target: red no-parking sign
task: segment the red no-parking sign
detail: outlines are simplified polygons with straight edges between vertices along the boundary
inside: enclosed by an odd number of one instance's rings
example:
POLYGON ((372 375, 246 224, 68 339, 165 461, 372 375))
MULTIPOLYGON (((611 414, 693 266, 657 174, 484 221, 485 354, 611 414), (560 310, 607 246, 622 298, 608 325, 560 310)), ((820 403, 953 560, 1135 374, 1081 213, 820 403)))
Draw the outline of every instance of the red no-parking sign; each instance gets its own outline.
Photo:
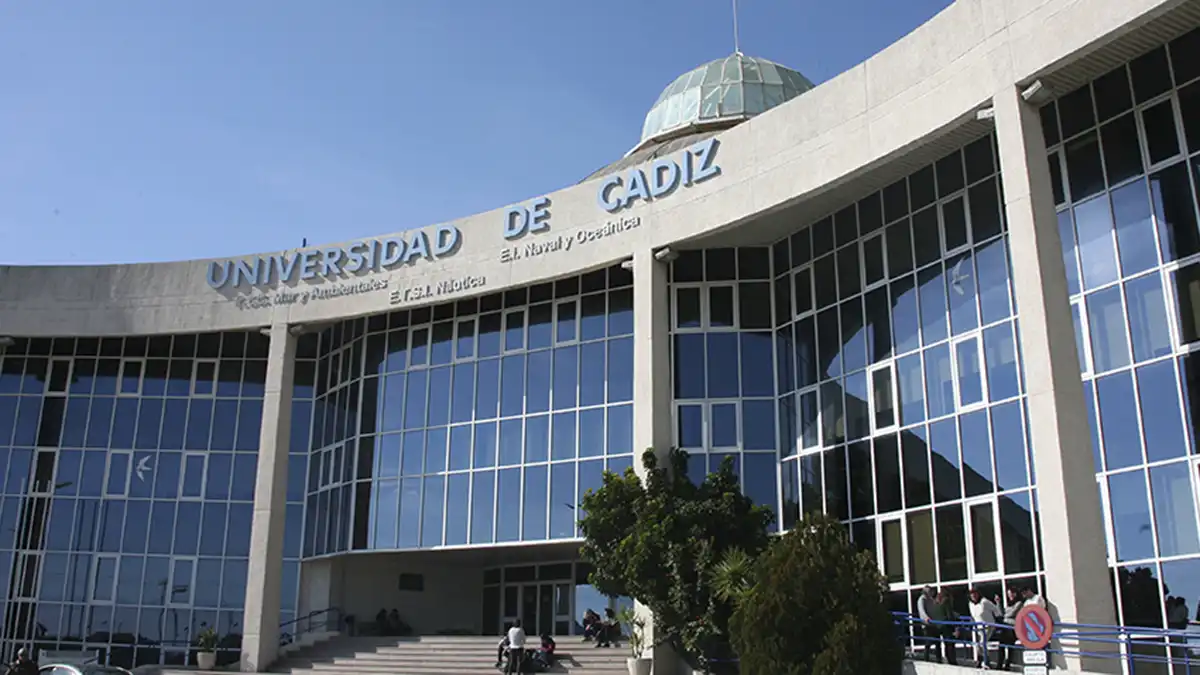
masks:
POLYGON ((1022 646, 1030 650, 1042 650, 1050 643, 1053 630, 1053 620, 1045 608, 1038 605, 1027 605, 1016 614, 1014 627, 1017 639, 1022 646))

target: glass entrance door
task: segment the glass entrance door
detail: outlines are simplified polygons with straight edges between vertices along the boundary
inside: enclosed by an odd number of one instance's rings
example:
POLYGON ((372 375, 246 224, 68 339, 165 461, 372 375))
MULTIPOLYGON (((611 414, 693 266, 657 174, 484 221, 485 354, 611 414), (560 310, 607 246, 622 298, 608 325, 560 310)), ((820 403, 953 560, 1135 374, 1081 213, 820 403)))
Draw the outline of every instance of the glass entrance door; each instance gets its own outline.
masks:
POLYGON ((503 624, 506 628, 519 618, 526 633, 532 637, 544 633, 559 636, 565 636, 571 634, 571 611, 572 583, 526 583, 507 585, 504 594, 505 598, 503 624))

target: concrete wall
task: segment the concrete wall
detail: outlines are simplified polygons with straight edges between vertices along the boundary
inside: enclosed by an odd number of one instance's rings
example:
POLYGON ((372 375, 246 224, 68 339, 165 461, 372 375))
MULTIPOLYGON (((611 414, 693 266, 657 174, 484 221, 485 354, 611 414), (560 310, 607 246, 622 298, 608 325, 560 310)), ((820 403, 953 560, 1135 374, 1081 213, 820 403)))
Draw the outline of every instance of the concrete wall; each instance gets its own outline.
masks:
MULTIPOLYGON (((962 122, 1004 85, 1027 80, 1120 34, 1128 24, 1181 3, 1177 0, 959 0, 909 35, 872 58, 782 106, 720 135, 717 158, 722 175, 652 203, 640 203, 618 215, 639 218, 641 226, 554 253, 507 262, 501 258, 504 249, 595 230, 616 219, 596 205, 599 179, 550 194, 550 229, 510 242, 503 239, 504 208, 454 221, 463 233, 459 253, 435 263, 423 261, 370 277, 387 283, 387 289, 329 299, 245 310, 235 300, 248 294, 213 290, 206 282, 207 261, 76 267, 0 267, 0 335, 110 335, 213 330, 313 322, 377 312, 430 300, 405 300, 406 289, 472 275, 485 277, 485 286, 434 297, 440 301, 553 278, 631 256, 633 252, 704 235, 781 205, 820 193, 900 156, 923 141, 962 122)), ((289 290, 304 291, 337 284, 327 281, 317 284, 291 282, 289 290)))
MULTIPOLYGON (((342 583, 339 606, 362 622, 372 621, 380 608, 397 609, 402 619, 411 625, 417 634, 430 634, 449 629, 467 630, 477 635, 482 629, 483 567, 450 563, 427 557, 422 561, 415 561, 403 554, 377 554, 345 556, 339 559, 342 583), (420 574, 424 576, 424 592, 401 591, 397 586, 400 573, 420 574)), ((307 595, 307 588, 302 574, 302 597, 307 595)), ((314 575, 315 584, 322 583, 319 575, 314 575)))

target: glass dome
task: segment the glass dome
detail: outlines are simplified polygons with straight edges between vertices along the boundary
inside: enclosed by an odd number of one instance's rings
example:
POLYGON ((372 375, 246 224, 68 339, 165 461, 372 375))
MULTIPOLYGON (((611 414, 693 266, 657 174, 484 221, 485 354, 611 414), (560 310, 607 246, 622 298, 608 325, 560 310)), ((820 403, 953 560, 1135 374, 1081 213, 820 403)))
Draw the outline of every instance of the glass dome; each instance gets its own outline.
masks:
POLYGON ((725 58, 712 61, 680 76, 664 90, 645 118, 640 145, 685 127, 721 120, 742 120, 766 111, 787 101, 812 88, 812 82, 798 72, 767 60, 736 53, 725 58))

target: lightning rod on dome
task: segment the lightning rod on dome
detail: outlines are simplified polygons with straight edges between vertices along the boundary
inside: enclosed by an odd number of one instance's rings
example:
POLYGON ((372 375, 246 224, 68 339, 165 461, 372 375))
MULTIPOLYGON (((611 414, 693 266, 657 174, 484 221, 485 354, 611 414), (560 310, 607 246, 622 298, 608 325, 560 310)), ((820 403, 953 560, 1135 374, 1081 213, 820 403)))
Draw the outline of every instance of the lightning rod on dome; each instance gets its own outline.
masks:
POLYGON ((735 49, 734 53, 739 55, 741 54, 738 21, 738 4, 737 0, 732 0, 733 18, 733 26, 735 49))

